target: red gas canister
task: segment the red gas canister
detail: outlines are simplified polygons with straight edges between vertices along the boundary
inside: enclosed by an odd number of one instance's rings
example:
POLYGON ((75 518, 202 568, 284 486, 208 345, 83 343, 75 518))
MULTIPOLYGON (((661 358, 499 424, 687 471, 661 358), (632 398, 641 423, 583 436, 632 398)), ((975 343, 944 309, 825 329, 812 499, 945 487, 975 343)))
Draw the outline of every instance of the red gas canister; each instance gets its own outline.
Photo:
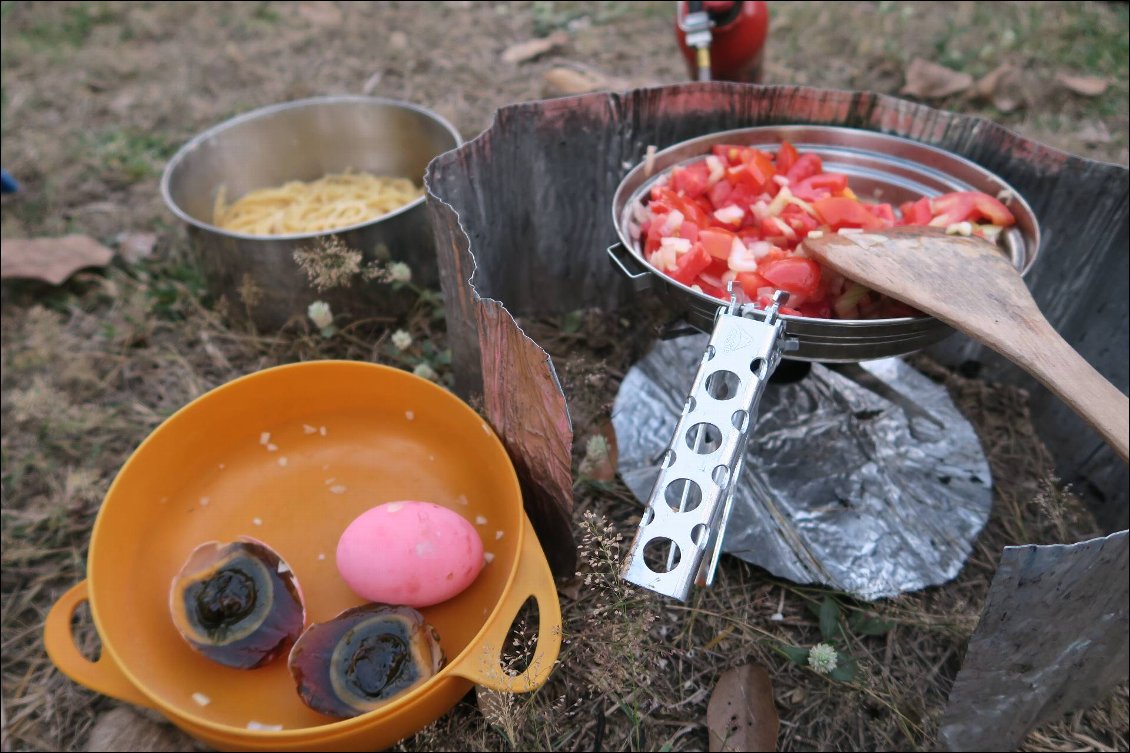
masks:
POLYGON ((676 34, 678 43, 687 63, 690 76, 699 80, 725 80, 757 83, 761 78, 763 54, 768 32, 769 14, 766 2, 736 1, 717 1, 689 2, 681 0, 677 3, 676 20, 676 34), (709 63, 709 76, 700 75, 700 63, 709 63))

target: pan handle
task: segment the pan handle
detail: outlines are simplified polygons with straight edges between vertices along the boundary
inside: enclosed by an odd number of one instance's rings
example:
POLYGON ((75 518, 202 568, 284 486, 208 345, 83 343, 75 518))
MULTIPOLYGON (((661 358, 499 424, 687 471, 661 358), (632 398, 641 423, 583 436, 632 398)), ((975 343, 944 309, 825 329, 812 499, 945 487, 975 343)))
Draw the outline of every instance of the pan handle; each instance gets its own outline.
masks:
POLYGON ((514 693, 534 691, 545 683, 556 665, 562 639, 561 612, 554 579, 533 528, 527 517, 524 521, 523 539, 514 576, 494 616, 470 645, 481 648, 465 652, 447 667, 451 673, 493 690, 514 693), (515 675, 507 673, 501 666, 502 654, 510 628, 522 605, 531 597, 537 601, 539 615, 538 638, 535 652, 525 671, 515 675))
POLYGON ((638 293, 651 288, 653 278, 649 267, 643 266, 628 250, 623 243, 615 243, 607 249, 607 254, 614 265, 631 281, 633 289, 638 293))
POLYGON ((87 579, 72 586, 51 608, 44 623, 44 643, 48 656, 59 670, 76 682, 105 695, 148 708, 154 708, 153 702, 146 698, 127 677, 113 658, 104 649, 97 661, 90 661, 81 653, 75 644, 71 627, 72 617, 78 606, 89 599, 87 579))
POLYGON ((717 311, 713 332, 660 468, 632 544, 621 568, 621 578, 642 587, 686 602, 694 585, 711 585, 720 554, 724 535, 756 413, 767 380, 779 361, 784 345, 784 325, 777 314, 788 293, 778 291, 763 321, 745 317, 731 286, 730 306, 717 311))

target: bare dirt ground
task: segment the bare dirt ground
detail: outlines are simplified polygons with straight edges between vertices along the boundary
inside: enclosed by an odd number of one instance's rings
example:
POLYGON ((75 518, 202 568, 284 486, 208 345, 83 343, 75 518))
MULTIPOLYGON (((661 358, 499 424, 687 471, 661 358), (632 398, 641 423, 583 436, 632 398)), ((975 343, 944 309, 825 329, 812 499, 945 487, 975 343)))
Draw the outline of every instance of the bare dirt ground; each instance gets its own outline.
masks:
MULTIPOLYGON (((164 161, 199 130, 254 107, 317 94, 366 93, 417 102, 442 114, 468 138, 485 128, 499 105, 545 96, 544 72, 554 65, 580 63, 629 87, 686 80, 672 32, 673 3, 2 3, 2 162, 25 189, 3 199, 3 239, 83 233, 116 248, 124 233, 153 232, 157 240, 150 258, 78 275, 61 287, 4 283, 2 324, 2 704, 3 750, 82 750, 98 718, 121 704, 78 686, 52 669, 39 637, 44 613, 66 588, 84 577, 86 547, 100 500, 130 451, 164 418, 201 393, 242 374, 281 363, 330 357, 379 361, 407 368, 427 362, 448 379, 434 298, 426 295, 395 323, 348 323, 329 339, 301 320, 275 333, 254 333, 224 317, 205 290, 182 229, 163 206, 156 186, 164 161), (520 65, 499 58, 511 44, 560 31, 568 36, 562 48, 520 65), (417 344, 402 354, 387 343, 394 328, 410 330, 417 344)), ((1027 424, 1024 394, 959 377, 919 360, 918 366, 946 385, 983 439, 996 482, 994 514, 961 576, 949 585, 871 605, 775 579, 738 561, 725 561, 716 586, 680 608, 627 588, 615 576, 619 535, 627 534, 639 507, 623 485, 577 474, 577 531, 582 542, 582 582, 561 589, 566 645, 551 683, 534 695, 467 700, 401 747, 407 750, 705 750, 707 700, 722 671, 747 662, 764 665, 772 678, 782 749, 916 749, 932 747, 942 709, 1004 544, 1077 540, 1097 530, 1081 503, 1054 485, 1046 452, 1027 424), (817 609, 830 595, 843 620, 844 651, 860 668, 849 681, 832 681, 788 659, 790 649, 819 641, 817 609), (871 615, 886 625, 876 636, 849 630, 854 615, 871 615)), ((979 96, 966 90, 930 104, 987 117, 1072 153, 1126 165, 1128 150, 1128 17, 1125 3, 781 3, 774 3, 765 81, 899 93, 910 61, 919 56, 978 78, 1011 63, 1006 83, 979 96), (1107 81, 1101 95, 1085 94, 1065 75, 1107 81)), ((624 328, 592 313, 529 324, 534 335, 554 356, 575 412, 578 464, 589 438, 602 427, 620 379, 645 343, 625 336, 655 319, 641 303, 624 328)), ((1028 750, 1127 750, 1128 704, 1125 686, 1092 708, 1045 725, 1028 736, 1028 750)), ((166 726, 156 727, 167 750, 190 747, 190 741, 166 726)), ((77 629, 91 651, 98 641, 86 616, 77 629)), ((124 737, 139 740, 127 714, 124 737)))

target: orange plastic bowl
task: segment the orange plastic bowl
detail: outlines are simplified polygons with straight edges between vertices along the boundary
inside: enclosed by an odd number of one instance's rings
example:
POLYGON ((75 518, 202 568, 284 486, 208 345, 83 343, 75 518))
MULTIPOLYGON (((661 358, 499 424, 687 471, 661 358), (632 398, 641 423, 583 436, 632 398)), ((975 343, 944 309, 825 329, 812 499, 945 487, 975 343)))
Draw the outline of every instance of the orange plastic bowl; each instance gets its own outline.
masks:
POLYGON ((130 457, 107 493, 91 536, 86 580, 71 588, 52 608, 45 623, 45 646, 54 664, 75 681, 107 695, 158 710, 191 735, 217 748, 236 750, 370 750, 384 748, 414 733, 450 709, 475 684, 516 693, 537 689, 549 676, 561 647, 560 610, 552 574, 525 514, 515 471, 498 437, 470 407, 439 386, 400 370, 360 362, 322 361, 277 367, 237 379, 198 398, 161 424, 130 457), (201 542, 251 536, 269 544, 291 565, 305 594, 309 622, 320 622, 362 602, 339 577, 334 559, 338 537, 352 519, 375 504, 400 499, 426 500, 449 507, 474 522, 492 559, 469 588, 448 602, 421 610, 438 631, 449 663, 433 678, 385 706, 352 719, 335 720, 308 709, 299 698, 283 657, 258 670, 233 670, 214 663, 192 650, 178 634, 167 609, 170 583, 189 553, 201 542), (518 609, 532 596, 539 607, 539 641, 527 671, 514 677, 500 667, 500 651, 518 609), (77 650, 71 631, 72 612, 87 599, 104 648, 98 661, 90 662, 77 650))

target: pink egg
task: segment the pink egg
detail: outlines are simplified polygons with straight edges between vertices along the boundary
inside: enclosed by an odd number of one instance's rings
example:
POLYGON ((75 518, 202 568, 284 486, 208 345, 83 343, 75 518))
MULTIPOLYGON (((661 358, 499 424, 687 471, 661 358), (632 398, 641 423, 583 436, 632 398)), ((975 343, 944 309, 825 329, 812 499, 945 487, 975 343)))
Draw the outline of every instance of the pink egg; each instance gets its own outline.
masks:
POLYGON ((396 501, 371 508, 351 522, 340 538, 336 554, 336 563, 342 577, 356 594, 370 601, 415 607, 426 607, 452 598, 470 585, 484 565, 483 544, 475 528, 458 513, 433 503, 412 501, 396 501))

